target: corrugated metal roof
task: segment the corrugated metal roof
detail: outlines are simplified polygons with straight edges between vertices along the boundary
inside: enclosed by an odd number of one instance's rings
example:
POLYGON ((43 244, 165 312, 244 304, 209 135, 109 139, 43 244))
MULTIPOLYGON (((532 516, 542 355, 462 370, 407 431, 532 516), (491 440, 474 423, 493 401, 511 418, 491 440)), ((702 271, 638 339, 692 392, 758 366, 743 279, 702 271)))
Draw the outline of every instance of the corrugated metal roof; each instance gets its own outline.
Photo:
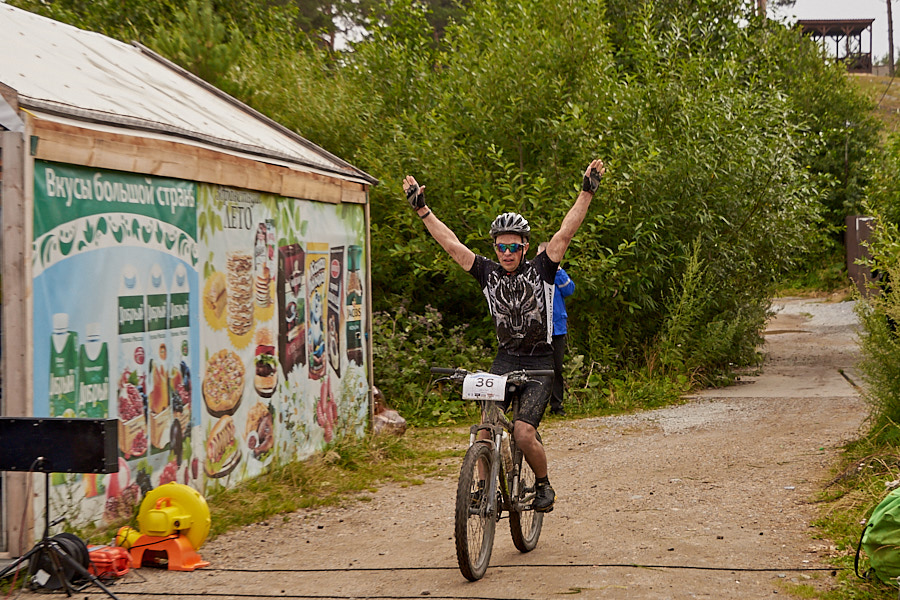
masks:
POLYGON ((367 183, 376 183, 374 178, 245 105, 139 44, 126 44, 100 34, 86 31, 4 4, 0 4, 0 82, 17 91, 20 106, 36 112, 62 116, 89 123, 98 123, 183 138, 222 149, 268 158, 367 183))

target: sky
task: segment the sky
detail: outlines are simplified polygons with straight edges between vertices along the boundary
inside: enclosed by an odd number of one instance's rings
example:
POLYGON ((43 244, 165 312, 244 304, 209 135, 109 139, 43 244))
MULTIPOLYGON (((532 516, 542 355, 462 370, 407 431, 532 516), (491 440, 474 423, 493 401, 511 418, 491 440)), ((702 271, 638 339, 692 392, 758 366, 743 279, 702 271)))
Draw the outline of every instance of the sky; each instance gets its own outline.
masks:
MULTIPOLYGON (((872 28, 872 50, 873 60, 877 61, 888 53, 888 38, 887 0, 798 0, 792 9, 780 9, 776 12, 772 7, 773 2, 769 2, 770 17, 785 18, 790 24, 799 19, 875 19, 872 28)), ((892 8, 895 36, 895 56, 900 53, 900 37, 897 32, 900 28, 900 2, 893 0, 892 8)), ((869 36, 864 33, 862 43, 862 51, 868 50, 869 36)))

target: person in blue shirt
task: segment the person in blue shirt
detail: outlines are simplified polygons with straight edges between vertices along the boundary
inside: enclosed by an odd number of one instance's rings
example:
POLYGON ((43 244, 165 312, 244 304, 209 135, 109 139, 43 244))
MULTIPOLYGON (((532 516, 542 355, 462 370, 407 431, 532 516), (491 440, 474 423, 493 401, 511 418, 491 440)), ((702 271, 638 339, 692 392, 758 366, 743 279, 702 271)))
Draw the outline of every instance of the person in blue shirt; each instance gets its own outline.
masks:
MULTIPOLYGON (((564 381, 562 371, 564 356, 567 345, 567 315, 564 298, 571 296, 575 288, 575 284, 562 267, 556 271, 553 306, 553 328, 552 343, 554 367, 555 374, 550 402, 550 410, 552 414, 565 415, 563 404, 564 396, 564 381)), ((547 242, 542 242, 537 249, 539 253, 544 250, 547 242)))

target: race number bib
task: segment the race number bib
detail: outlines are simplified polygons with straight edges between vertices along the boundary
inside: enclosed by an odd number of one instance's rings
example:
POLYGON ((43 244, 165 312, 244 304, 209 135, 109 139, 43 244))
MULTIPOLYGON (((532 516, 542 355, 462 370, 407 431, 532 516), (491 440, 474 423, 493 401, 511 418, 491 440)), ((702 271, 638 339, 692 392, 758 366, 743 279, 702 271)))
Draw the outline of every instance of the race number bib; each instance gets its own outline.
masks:
POLYGON ((500 401, 504 400, 506 387, 507 375, 497 375, 481 372, 468 374, 463 383, 463 387, 462 398, 470 400, 477 400, 500 401))

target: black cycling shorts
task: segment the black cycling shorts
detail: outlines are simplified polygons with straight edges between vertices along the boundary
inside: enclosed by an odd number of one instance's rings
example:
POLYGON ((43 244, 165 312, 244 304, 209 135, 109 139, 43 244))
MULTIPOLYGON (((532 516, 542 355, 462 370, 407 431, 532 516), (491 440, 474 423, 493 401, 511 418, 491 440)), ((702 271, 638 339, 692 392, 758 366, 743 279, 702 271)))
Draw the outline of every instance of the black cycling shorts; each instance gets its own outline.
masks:
MULTIPOLYGON (((551 397, 553 377, 552 375, 533 378, 527 382, 521 392, 519 403, 519 409, 516 419, 521 420, 537 428, 551 397)), ((500 354, 495 359, 491 367, 491 373, 501 375, 517 370, 528 369, 534 370, 539 369, 553 370, 553 357, 551 353, 544 356, 513 356, 506 354, 500 354)), ((503 405, 504 411, 509 408, 511 399, 507 398, 503 405)))

